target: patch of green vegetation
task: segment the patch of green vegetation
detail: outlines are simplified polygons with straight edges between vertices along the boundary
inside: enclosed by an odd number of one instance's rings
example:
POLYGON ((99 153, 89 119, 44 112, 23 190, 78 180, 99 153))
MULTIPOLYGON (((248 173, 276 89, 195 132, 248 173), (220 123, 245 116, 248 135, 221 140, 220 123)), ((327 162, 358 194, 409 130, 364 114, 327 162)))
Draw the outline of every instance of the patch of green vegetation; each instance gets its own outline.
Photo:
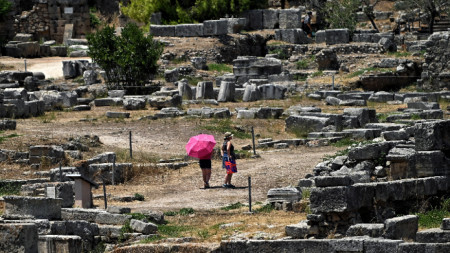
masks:
POLYGON ((176 58, 175 57, 172 61, 171 59, 171 63, 176 64, 182 64, 187 62, 187 58, 185 57, 180 57, 176 58))
POLYGON ((12 183, 6 182, 2 182, 0 185, 0 196, 13 195, 19 195, 21 190, 21 185, 16 183, 10 182, 12 183))
POLYGON ((271 204, 267 204, 263 206, 254 210, 257 212, 269 213, 271 212, 274 210, 273 206, 271 204))
POLYGON ((347 137, 347 138, 342 139, 334 143, 331 143, 332 146, 337 147, 347 147, 352 145, 355 144, 359 143, 359 141, 347 137))
POLYGON ((127 233, 132 233, 133 231, 132 227, 131 229, 130 221, 126 221, 126 222, 121 228, 119 238, 118 237, 119 242, 121 242, 125 240, 125 238, 124 234, 127 233))
POLYGON ((402 51, 398 51, 394 52, 388 52, 387 55, 397 57, 395 58, 406 57, 411 56, 411 53, 410 52, 402 51))
POLYGON ((55 119, 56 121, 56 113, 53 111, 49 112, 48 112, 43 115, 38 117, 41 121, 43 123, 50 123, 54 121, 55 119))
POLYGON ((90 16, 90 24, 91 28, 95 28, 101 24, 101 22, 99 18, 97 17, 96 12, 97 14, 97 9, 95 7, 91 7, 89 12, 90 16))
POLYGON ((206 229, 201 229, 197 231, 197 235, 202 239, 204 240, 210 237, 211 237, 211 236, 210 232, 206 229))
POLYGON ((91 251, 88 252, 90 253, 104 253, 106 249, 106 244, 105 246, 104 242, 99 242, 101 243, 97 244, 95 248, 91 251))
POLYGON ((189 226, 164 224, 166 225, 158 225, 158 232, 161 237, 163 237, 168 238, 166 237, 174 238, 178 238, 183 236, 182 233, 184 232, 193 230, 193 228, 189 226))
POLYGON ((252 152, 251 152, 244 150, 235 150, 235 152, 236 154, 239 159, 243 159, 250 158, 252 156, 252 152))
POLYGON ((175 211, 167 211, 163 213, 165 214, 163 215, 168 216, 175 216, 179 213, 175 211))
POLYGON ((311 191, 308 189, 303 189, 302 192, 302 199, 309 199, 311 194, 311 191))
POLYGON ((375 116, 377 116, 378 121, 382 123, 385 122, 386 122, 387 118, 389 115, 385 113, 379 113, 375 116))
POLYGON ((446 198, 441 201, 441 205, 440 208, 436 208, 426 212, 417 214, 419 217, 419 227, 422 228, 436 228, 440 226, 442 222, 443 218, 450 217, 450 198, 446 198))
POLYGON ((369 67, 367 68, 361 69, 354 72, 346 76, 345 78, 351 78, 356 77, 368 72, 379 72, 383 73, 391 71, 391 69, 387 68, 379 68, 369 67))
POLYGON ((240 209, 240 208, 245 206, 245 205, 239 202, 238 202, 231 204, 227 206, 220 208, 222 210, 227 211, 236 209, 240 209))
POLYGON ((186 216, 194 213, 195 212, 193 208, 183 208, 179 210, 179 214, 183 216, 186 216))
POLYGON ((203 81, 203 78, 191 76, 185 76, 184 78, 187 80, 190 86, 196 86, 198 83, 203 81))
MULTIPOLYGON (((1 136, 0 137, 0 143, 1 143, 8 139, 13 138, 20 136, 20 135, 14 133, 12 134, 1 136)), ((0 131, 0 134, 3 134, 4 132, 5 131, 0 131)))
MULTIPOLYGON (((74 83, 84 84, 85 81, 84 80, 83 76, 78 76, 80 77, 77 77, 74 79, 73 80, 74 83)), ((70 55, 70 53, 67 54, 70 55)))
POLYGON ((308 69, 315 60, 315 55, 312 55, 307 58, 300 60, 296 63, 296 68, 299 69, 308 69))
POLYGON ((411 120, 420 120, 421 119, 420 115, 416 114, 412 114, 411 116, 411 120))
POLYGON ((314 131, 314 129, 310 127, 292 127, 294 128, 290 128, 288 131, 292 133, 298 138, 307 138, 309 133, 314 131))
POLYGON ((145 197, 141 194, 137 193, 134 194, 134 199, 138 201, 144 201, 145 197))
POLYGON ((338 151, 333 155, 325 155, 323 159, 323 161, 331 160, 339 156, 344 156, 348 155, 348 154, 350 150, 351 149, 344 149, 339 151, 338 151))
POLYGON ((213 131, 221 133, 230 132, 234 135, 235 138, 243 139, 247 139, 251 138, 251 134, 246 132, 238 131, 233 127, 233 123, 231 119, 215 119, 213 120, 207 121, 203 121, 201 122, 206 122, 209 124, 199 126, 199 128, 204 130, 213 131))
POLYGON ((276 54, 279 59, 287 59, 288 57, 288 53, 287 55, 286 51, 281 48, 277 48, 269 50, 269 54, 276 54))
POLYGON ((164 239, 164 237, 160 235, 156 235, 142 240, 139 242, 144 244, 147 243, 151 243, 164 239))
POLYGON ((210 63, 212 64, 208 64, 208 70, 211 71, 216 71, 221 73, 226 72, 232 72, 233 70, 231 65, 223 64, 224 63, 219 64, 215 63, 210 63))
POLYGON ((144 221, 142 220, 148 220, 148 219, 147 215, 140 213, 130 213, 129 215, 133 216, 132 217, 132 219, 144 221))
POLYGON ((323 76, 323 71, 321 70, 316 72, 315 72, 311 74, 311 78, 312 77, 315 78, 313 77, 323 76))

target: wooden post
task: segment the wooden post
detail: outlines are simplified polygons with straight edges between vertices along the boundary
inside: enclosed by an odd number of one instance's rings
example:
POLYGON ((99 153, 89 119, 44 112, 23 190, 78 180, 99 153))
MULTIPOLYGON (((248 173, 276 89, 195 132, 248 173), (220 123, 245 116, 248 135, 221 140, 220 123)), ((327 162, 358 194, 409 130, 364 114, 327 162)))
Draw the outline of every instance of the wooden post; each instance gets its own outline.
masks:
POLYGON ((133 158, 132 153, 132 133, 130 130, 129 135, 129 140, 130 154, 130 158, 132 159, 133 158))
POLYGON ((112 174, 112 185, 115 185, 115 170, 116 166, 115 165, 116 159, 116 155, 114 155, 113 158, 112 174))
POLYGON ((251 177, 248 177, 248 181, 249 197, 249 211, 251 214, 252 210, 252 205, 251 190, 251 177))
POLYGON ((24 67, 26 73, 27 71, 27 61, 28 60, 24 59, 24 67))
POLYGON ((103 189, 104 203, 104 207, 106 211, 107 208, 107 199, 106 192, 105 181, 103 177, 102 176, 103 189))
POLYGON ((336 89, 335 88, 335 76, 333 73, 332 78, 332 90, 336 89))
POLYGON ((59 176, 60 182, 63 182, 62 175, 62 165, 60 161, 59 166, 59 176))
POLYGON ((252 133, 252 136, 253 150, 254 155, 256 155, 255 144, 254 130, 253 125, 251 129, 252 133))

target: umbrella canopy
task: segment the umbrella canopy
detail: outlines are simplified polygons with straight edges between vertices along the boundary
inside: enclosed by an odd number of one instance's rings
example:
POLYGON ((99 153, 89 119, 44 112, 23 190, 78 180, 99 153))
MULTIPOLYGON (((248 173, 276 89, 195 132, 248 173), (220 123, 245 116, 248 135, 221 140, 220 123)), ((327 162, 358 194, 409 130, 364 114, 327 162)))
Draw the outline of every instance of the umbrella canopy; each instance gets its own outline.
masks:
POLYGON ((216 142, 213 135, 202 134, 195 136, 191 137, 186 145, 186 151, 189 156, 202 159, 202 158, 207 159, 209 159, 216 143, 216 142))

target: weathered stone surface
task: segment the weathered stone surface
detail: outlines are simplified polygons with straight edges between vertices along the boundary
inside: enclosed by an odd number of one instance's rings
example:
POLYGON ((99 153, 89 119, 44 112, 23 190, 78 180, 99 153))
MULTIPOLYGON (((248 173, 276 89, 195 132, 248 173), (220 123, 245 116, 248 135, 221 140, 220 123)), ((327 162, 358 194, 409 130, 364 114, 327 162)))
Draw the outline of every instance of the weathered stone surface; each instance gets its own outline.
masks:
POLYGON ((382 237, 382 236, 384 232, 384 224, 383 224, 359 223, 361 224, 356 224, 349 227, 347 231, 346 236, 363 236, 378 237, 382 237))
POLYGON ((227 34, 228 30, 228 25, 227 20, 207 20, 203 21, 203 35, 206 36, 214 36, 223 35, 227 34))
POLYGON ((311 228, 306 222, 306 221, 295 224, 288 225, 285 227, 285 231, 286 235, 291 237, 294 239, 303 239, 307 237, 311 228))
POLYGON ((292 203, 298 202, 301 198, 301 192, 295 188, 291 187, 287 187, 285 188, 278 188, 270 189, 267 194, 268 202, 271 203, 281 202, 292 203))
POLYGON ((169 25, 156 25, 152 24, 151 26, 150 24, 150 34, 152 34, 154 36, 173 37, 175 36, 175 26, 169 25))
POLYGON ((131 209, 127 207, 112 206, 108 206, 107 211, 108 212, 114 214, 122 214, 131 213, 131 209))
POLYGON ((200 37, 204 35, 204 28, 203 24, 182 24, 180 25, 176 25, 175 28, 175 36, 178 37, 200 37))
MULTIPOLYGON (((15 130, 16 128, 16 121, 14 120, 7 119, 4 119, 0 120, 0 130, 15 130)), ((1 106, 0 104, 0 108, 1 110, 1 106)))
POLYGON ((176 82, 178 80, 179 72, 178 68, 174 68, 176 69, 169 70, 165 70, 164 75, 166 81, 169 82, 176 82))
POLYGON ((192 89, 189 84, 187 80, 186 79, 182 79, 182 80, 177 82, 176 85, 178 86, 178 90, 179 94, 182 98, 184 100, 189 100, 193 99, 193 93, 192 89))
POLYGON ((107 237, 111 239, 115 239, 119 238, 122 233, 121 230, 122 226, 108 225, 98 225, 99 231, 99 235, 107 237))
POLYGON ((94 209, 73 208, 62 208, 61 211, 61 215, 63 220, 69 220, 67 221, 74 220, 82 220, 90 222, 95 222, 97 215, 102 214, 100 213, 105 213, 105 211, 94 209))
POLYGON ((109 118, 128 118, 130 117, 130 113, 122 112, 115 112, 109 111, 107 112, 106 113, 106 117, 109 118))
POLYGON ((312 132, 317 131, 315 132, 320 131, 325 127, 332 124, 332 122, 329 118, 325 118, 312 116, 290 116, 285 120, 286 124, 286 130, 304 133, 312 132))
POLYGON ((77 253, 81 253, 83 248, 82 245, 82 240, 80 236, 66 235, 39 235, 38 252, 64 252, 77 253))
POLYGON ((377 159, 382 156, 388 154, 390 147, 389 143, 381 142, 383 143, 378 143, 370 144, 365 146, 353 148, 349 153, 348 156, 349 159, 358 161, 367 160, 373 160, 377 159))
POLYGON ((207 61, 206 57, 192 57, 190 60, 192 64, 195 69, 204 70, 208 70, 207 61))
POLYGON ((227 102, 234 101, 235 99, 235 84, 230 82, 222 82, 220 88, 218 99, 219 102, 227 102))
POLYGON ((348 176, 320 176, 314 178, 316 187, 321 187, 340 186, 348 186, 353 184, 353 183, 352 179, 348 176))
POLYGON ((151 234, 155 234, 157 231, 157 227, 155 224, 151 223, 143 222, 138 220, 132 219, 131 218, 130 224, 131 228, 135 231, 146 235, 151 234))
POLYGON ((414 240, 416 237, 416 233, 418 229, 418 216, 414 215, 409 215, 388 219, 384 222, 385 226, 385 230, 384 237, 390 239, 414 240))
POLYGON ((339 70, 339 62, 335 51, 331 49, 322 49, 316 56, 316 61, 318 65, 318 69, 321 70, 339 70))
POLYGON ((0 223, 0 252, 20 252, 29 253, 38 252, 38 233, 37 228, 35 224, 27 223, 3 224, 0 223))
POLYGON ((178 95, 173 95, 175 96, 153 96, 149 98, 149 102, 150 106, 160 109, 168 107, 177 107, 181 105, 182 103, 182 97, 178 95))
POLYGON ((26 218, 49 219, 61 219, 61 205, 62 199, 56 199, 37 197, 31 197, 9 196, 4 196, 5 210, 4 217, 9 219, 13 219, 17 218, 21 219, 26 218))
POLYGON ((345 43, 349 43, 349 38, 350 40, 349 34, 349 30, 347 29, 328 29, 326 30, 325 31, 325 36, 326 44, 329 45, 340 44, 345 43))
POLYGON ((386 141, 401 140, 408 140, 409 138, 409 136, 406 131, 402 130, 398 131, 386 131, 381 133, 381 135, 386 141))
POLYGON ((83 250, 88 252, 94 249, 96 244, 95 240, 95 236, 99 235, 99 230, 98 225, 94 223, 90 223, 86 221, 78 220, 71 220, 69 221, 51 221, 51 230, 50 234, 55 235, 75 235, 81 237, 83 244, 83 250))
POLYGON ((122 105, 123 103, 123 99, 121 98, 99 98, 94 100, 94 105, 97 106, 111 106, 122 105))
POLYGON ((284 41, 293 44, 308 44, 312 42, 313 41, 309 38, 307 36, 302 29, 277 29, 275 32, 275 39, 280 41, 284 41))
POLYGON ((318 212, 340 212, 349 211, 351 207, 348 200, 348 188, 343 186, 339 186, 337 187, 333 187, 313 188, 311 189, 310 204, 311 210, 318 212))
POLYGON ((123 225, 128 221, 130 221, 132 217, 131 215, 121 214, 112 214, 105 212, 103 213, 99 213, 96 215, 95 222, 100 224, 115 225, 123 225))
POLYGON ((279 27, 282 29, 301 28, 301 17, 303 9, 299 8, 300 9, 284 9, 280 10, 279 15, 279 27))
POLYGON ((450 242, 450 231, 448 230, 443 230, 438 228, 435 228, 431 229, 423 230, 416 233, 416 241, 422 243, 446 243, 450 242))
POLYGON ((363 108, 345 108, 344 111, 344 115, 355 116, 358 118, 358 122, 360 127, 364 127, 367 123, 374 123, 378 122, 375 109, 363 108))
POLYGON ((427 122, 416 124, 414 133, 416 150, 418 151, 441 150, 450 150, 450 120, 444 120, 446 121, 441 121, 427 122))
POLYGON ((434 151, 417 151, 414 157, 415 170, 417 174, 417 177, 424 177, 435 176, 450 175, 450 167, 449 169, 450 159, 444 156, 446 155, 440 150, 434 151))
POLYGON ((444 230, 450 230, 450 218, 444 218, 441 225, 441 229, 444 230))
POLYGON ((142 97, 128 97, 124 99, 123 102, 124 109, 129 110, 141 110, 145 109, 146 103, 146 99, 142 97))
POLYGON ((450 243, 400 243, 398 249, 398 253, 402 253, 423 252, 440 252, 444 253, 449 251, 450 249, 450 243))

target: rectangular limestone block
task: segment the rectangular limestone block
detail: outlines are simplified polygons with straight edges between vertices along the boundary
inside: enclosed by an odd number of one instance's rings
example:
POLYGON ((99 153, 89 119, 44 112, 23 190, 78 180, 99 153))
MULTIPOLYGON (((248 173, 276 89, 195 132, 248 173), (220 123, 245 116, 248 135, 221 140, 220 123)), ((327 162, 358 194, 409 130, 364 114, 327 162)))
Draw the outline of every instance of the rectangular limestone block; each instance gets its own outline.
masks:
POLYGON ((0 224, 0 252, 22 252, 29 253, 38 252, 38 233, 36 225, 31 223, 14 223, 12 224, 0 224))
POLYGON ((17 218, 21 219, 26 218, 49 219, 61 219, 61 205, 62 199, 56 199, 37 197, 6 196, 4 196, 5 208, 5 212, 3 216, 9 219, 13 219, 17 218))
POLYGON ((154 24, 150 25, 150 34, 154 36, 170 37, 174 37, 175 35, 175 26, 171 25, 152 25, 154 24))
POLYGON ((82 242, 81 237, 77 236, 69 235, 40 235, 38 244, 39 252, 60 252, 81 253, 82 251, 82 242))
POLYGON ((179 25, 175 26, 175 36, 178 37, 202 37, 204 34, 204 29, 203 24, 181 24, 183 25, 179 25))

